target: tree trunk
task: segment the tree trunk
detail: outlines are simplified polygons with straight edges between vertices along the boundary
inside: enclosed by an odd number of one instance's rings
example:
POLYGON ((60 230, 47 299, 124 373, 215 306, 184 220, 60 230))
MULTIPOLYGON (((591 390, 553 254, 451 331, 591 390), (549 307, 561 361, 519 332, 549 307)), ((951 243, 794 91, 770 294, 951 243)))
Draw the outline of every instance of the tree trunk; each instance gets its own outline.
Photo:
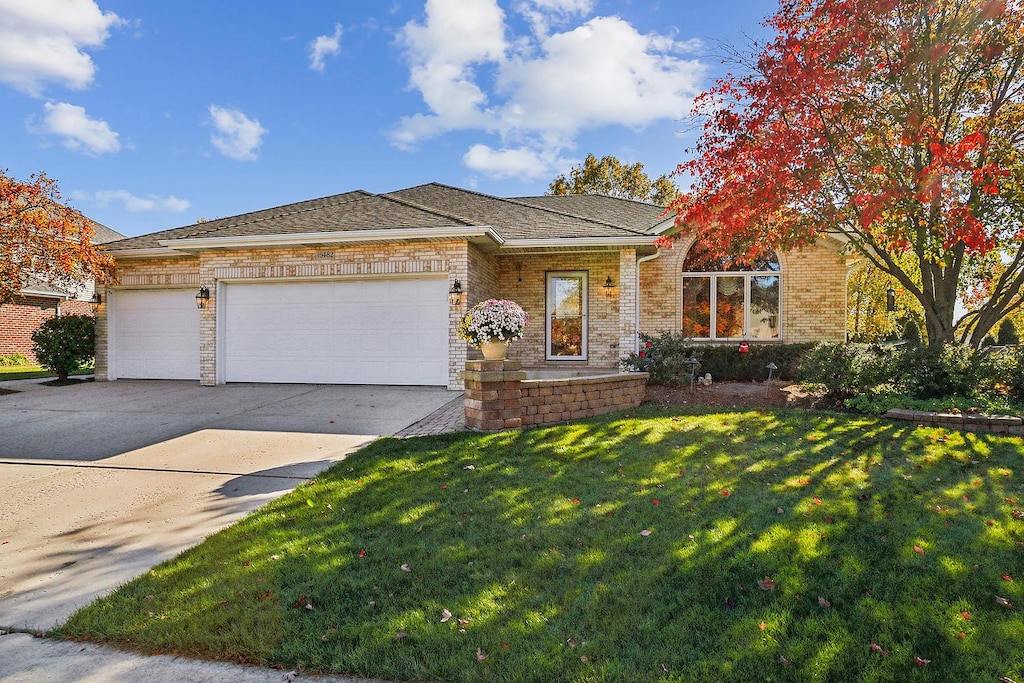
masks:
POLYGON ((922 278, 922 301, 928 345, 932 347, 955 342, 954 320, 957 292, 958 272, 952 272, 938 263, 921 262, 922 278))

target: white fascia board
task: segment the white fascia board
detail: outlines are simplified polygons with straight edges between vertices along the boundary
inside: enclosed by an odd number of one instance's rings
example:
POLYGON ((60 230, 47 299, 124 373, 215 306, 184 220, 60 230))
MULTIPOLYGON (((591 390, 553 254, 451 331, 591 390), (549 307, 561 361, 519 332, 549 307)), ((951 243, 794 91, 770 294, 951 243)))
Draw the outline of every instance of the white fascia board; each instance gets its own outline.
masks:
POLYGON ((519 239, 506 240, 502 246, 503 249, 539 248, 568 247, 623 247, 639 245, 646 246, 653 245, 658 236, 645 236, 638 235, 634 237, 603 237, 569 238, 519 239))
POLYGON ((285 246, 297 246, 311 244, 340 244, 378 241, 399 240, 486 237, 500 245, 505 241, 489 226, 453 226, 433 228, 399 228, 345 231, 317 232, 248 236, 187 238, 163 240, 159 242, 164 247, 181 250, 193 250, 223 248, 251 248, 285 246))
POLYGON ((666 233, 676 227, 675 221, 676 219, 676 215, 672 215, 663 222, 657 225, 652 231, 655 235, 661 235, 666 233))
POLYGON ((41 290, 30 288, 21 288, 21 295, 26 296, 34 296, 40 298, 46 298, 67 300, 72 297, 68 294, 64 294, 51 291, 41 290))

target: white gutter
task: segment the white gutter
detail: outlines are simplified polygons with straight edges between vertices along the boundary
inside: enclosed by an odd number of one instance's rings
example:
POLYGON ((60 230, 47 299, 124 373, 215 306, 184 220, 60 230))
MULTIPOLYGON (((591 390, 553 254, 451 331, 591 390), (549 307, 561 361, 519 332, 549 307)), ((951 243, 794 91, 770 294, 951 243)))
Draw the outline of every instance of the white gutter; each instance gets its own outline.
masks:
POLYGON ((158 244, 172 249, 189 250, 222 248, 231 248, 289 246, 316 244, 339 244, 386 240, 487 237, 500 245, 505 241, 489 226, 453 226, 434 228, 399 228, 300 233, 247 236, 215 237, 202 237, 162 240, 158 244))
POLYGON ((24 288, 19 291, 22 296, 32 296, 42 298, 63 299, 67 300, 72 297, 68 294, 29 288, 24 288))
POLYGON ((654 254, 637 259, 636 266, 635 301, 634 324, 634 353, 639 353, 640 347, 639 329, 640 317, 640 268, 641 264, 655 259, 661 256, 663 252, 660 247, 654 254))
POLYGON ((601 237, 567 238, 517 239, 506 240, 502 245, 502 249, 537 248, 568 247, 597 247, 601 246, 618 247, 637 245, 653 245, 657 237, 638 235, 634 237, 601 237))

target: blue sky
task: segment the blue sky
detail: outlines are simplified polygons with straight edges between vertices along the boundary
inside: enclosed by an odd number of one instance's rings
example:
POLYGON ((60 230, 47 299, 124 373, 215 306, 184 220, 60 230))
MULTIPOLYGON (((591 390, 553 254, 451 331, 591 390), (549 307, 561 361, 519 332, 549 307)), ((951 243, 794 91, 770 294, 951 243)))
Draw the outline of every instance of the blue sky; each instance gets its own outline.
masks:
POLYGON ((723 72, 721 43, 742 47, 767 33, 759 22, 776 7, 770 0, 408 0, 271 2, 82 0, 0 0, 0 167, 19 179, 41 170, 57 180, 72 206, 128 236, 355 189, 379 192, 435 181, 504 196, 542 194, 552 178, 592 153, 643 162, 651 177, 673 170, 694 140, 683 121, 693 97, 723 72))

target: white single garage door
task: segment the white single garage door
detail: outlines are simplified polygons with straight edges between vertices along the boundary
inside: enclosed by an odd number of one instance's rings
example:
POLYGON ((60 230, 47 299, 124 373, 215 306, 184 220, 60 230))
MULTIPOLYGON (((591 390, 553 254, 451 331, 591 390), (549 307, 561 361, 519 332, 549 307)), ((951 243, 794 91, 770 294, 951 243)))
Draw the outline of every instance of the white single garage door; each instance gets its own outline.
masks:
POLYGON ((110 321, 110 367, 114 378, 167 379, 200 379, 199 311, 196 305, 194 289, 168 289, 164 290, 116 290, 111 298, 112 315, 110 321))
POLYGON ((225 284, 221 291, 223 382, 246 382, 420 385, 446 385, 448 380, 448 310, 447 279, 409 279, 225 284))

